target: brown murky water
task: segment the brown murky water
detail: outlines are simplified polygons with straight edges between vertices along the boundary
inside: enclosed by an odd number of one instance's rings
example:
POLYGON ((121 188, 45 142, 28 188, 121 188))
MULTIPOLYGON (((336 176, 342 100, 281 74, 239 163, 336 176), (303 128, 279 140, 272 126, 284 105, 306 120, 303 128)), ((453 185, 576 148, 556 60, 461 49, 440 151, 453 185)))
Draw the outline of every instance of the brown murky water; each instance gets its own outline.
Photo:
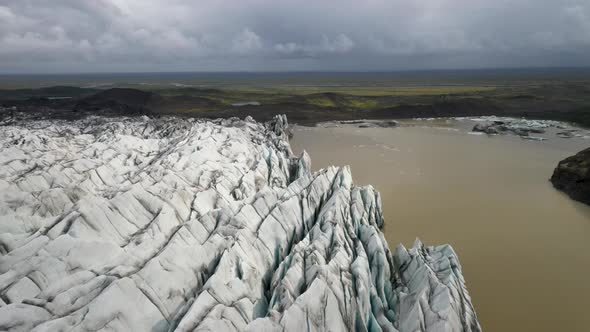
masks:
POLYGON ((573 201, 553 188, 548 180, 558 161, 590 145, 590 139, 563 139, 552 136, 545 142, 526 141, 514 136, 478 136, 467 134, 472 123, 439 120, 414 122, 419 126, 388 128, 358 128, 351 126, 335 128, 316 128, 296 127, 291 144, 296 154, 305 148, 311 156, 314 169, 335 165, 350 165, 356 184, 372 184, 381 192, 386 220, 385 233, 391 248, 400 242, 410 246, 417 236, 427 244, 450 243, 458 253, 473 302, 484 331, 551 331, 590 332, 590 259, 590 207, 573 201))

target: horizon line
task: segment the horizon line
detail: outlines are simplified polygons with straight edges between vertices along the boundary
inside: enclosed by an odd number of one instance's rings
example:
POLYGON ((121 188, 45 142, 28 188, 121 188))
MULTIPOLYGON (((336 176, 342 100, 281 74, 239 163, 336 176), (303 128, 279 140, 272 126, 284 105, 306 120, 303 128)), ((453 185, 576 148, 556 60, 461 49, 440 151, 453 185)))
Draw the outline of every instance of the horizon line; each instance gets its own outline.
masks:
POLYGON ((0 76, 44 76, 61 75, 65 76, 86 75, 123 75, 146 74, 284 74, 327 73, 369 74, 388 73, 409 73, 432 72, 459 72, 482 71, 490 71, 495 70, 499 71, 522 70, 590 70, 590 66, 531 66, 529 67, 491 67, 469 68, 443 68, 421 69, 406 69, 384 70, 267 70, 256 70, 200 71, 194 71, 190 70, 184 71, 129 71, 111 72, 107 71, 101 72, 38 72, 16 73, 0 73, 0 76))

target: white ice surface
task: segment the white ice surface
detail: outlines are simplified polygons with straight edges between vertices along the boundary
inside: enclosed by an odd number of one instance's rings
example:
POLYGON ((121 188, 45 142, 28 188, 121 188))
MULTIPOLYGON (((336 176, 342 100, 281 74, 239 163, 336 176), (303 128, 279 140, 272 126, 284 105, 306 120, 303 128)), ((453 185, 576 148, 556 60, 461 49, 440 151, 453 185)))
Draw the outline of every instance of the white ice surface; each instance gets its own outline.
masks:
POLYGON ((348 167, 333 167, 311 173, 309 156, 293 157, 285 132, 287 119, 279 116, 267 124, 255 123, 251 118, 216 120, 125 118, 89 118, 78 121, 38 120, 4 124, 0 131, 0 330, 19 331, 232 331, 237 330, 260 331, 480 331, 456 255, 450 246, 426 247, 419 242, 409 251, 401 246, 392 254, 380 230, 383 224, 380 196, 372 187, 355 187, 348 167))

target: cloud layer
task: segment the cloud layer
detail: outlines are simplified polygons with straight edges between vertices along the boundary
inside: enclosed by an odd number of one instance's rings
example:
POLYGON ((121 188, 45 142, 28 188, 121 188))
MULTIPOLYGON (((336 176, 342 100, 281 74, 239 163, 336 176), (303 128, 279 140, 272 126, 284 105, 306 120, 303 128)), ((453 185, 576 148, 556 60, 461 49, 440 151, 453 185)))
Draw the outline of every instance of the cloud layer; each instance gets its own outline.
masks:
POLYGON ((590 66, 590 2, 586 0, 350 0, 329 1, 325 0, 148 0, 0 0, 0 72, 178 71, 291 70, 379 70, 531 66, 590 66))

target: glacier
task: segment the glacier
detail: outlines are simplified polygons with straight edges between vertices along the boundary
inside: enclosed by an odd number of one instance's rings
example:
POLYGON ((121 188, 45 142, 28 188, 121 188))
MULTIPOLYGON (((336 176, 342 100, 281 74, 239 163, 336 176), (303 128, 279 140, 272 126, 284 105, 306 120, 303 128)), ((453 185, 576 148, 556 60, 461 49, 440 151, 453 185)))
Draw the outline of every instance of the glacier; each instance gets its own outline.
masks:
MULTIPOLYGON (((0 330, 15 331, 448 331, 481 331, 456 255, 451 246, 424 246, 418 239, 412 249, 399 245, 392 253, 380 229, 384 224, 379 193, 371 186, 355 187, 349 167, 331 167, 312 172, 310 157, 305 152, 296 157, 290 149, 286 116, 276 116, 271 122, 258 123, 249 117, 212 120, 198 119, 131 117, 89 117, 73 121, 53 119, 9 119, 0 124, 0 330)), ((395 219, 386 226, 395 229, 395 219)))

